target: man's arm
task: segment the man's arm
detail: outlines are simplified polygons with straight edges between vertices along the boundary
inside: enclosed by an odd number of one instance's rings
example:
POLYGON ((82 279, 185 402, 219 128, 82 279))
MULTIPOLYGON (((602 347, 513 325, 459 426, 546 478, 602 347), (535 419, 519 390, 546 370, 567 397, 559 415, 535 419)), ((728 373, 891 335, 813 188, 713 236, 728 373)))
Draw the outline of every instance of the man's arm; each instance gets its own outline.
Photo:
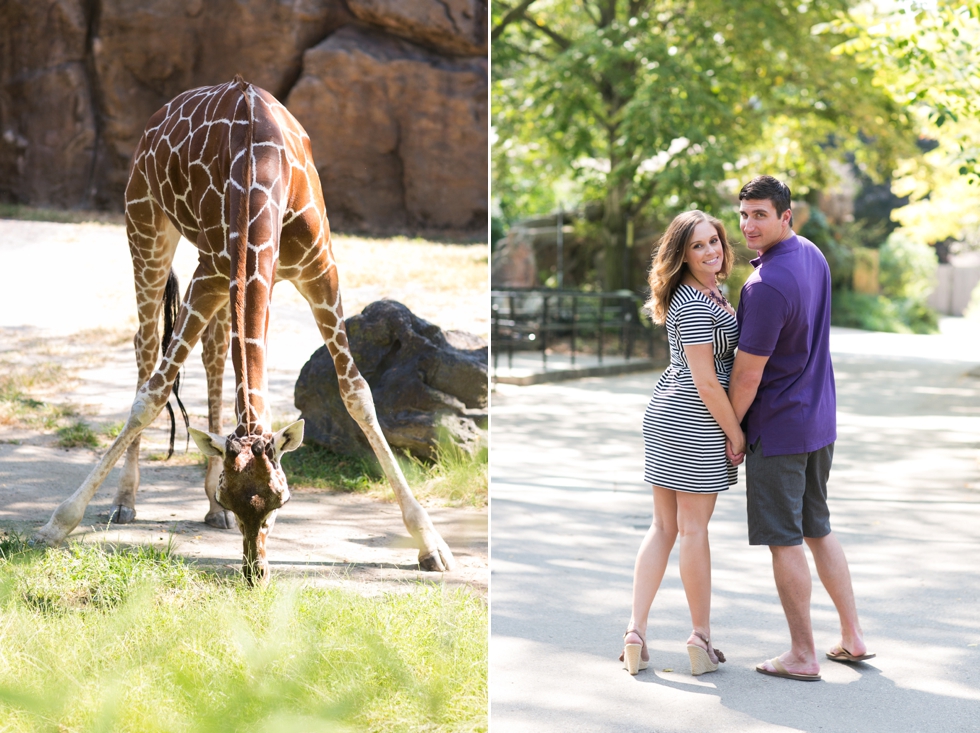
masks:
MULTIPOLYGON (((728 396, 737 420, 741 422, 756 396, 765 366, 769 358, 768 356, 757 356, 740 349, 736 354, 728 391, 728 396)), ((745 457, 735 453, 730 441, 726 441, 726 451, 733 464, 739 465, 745 457)))
POLYGON ((730 380, 728 395, 737 419, 741 422, 755 398, 760 384, 765 366, 768 361, 769 356, 757 356, 740 349, 736 354, 730 380))

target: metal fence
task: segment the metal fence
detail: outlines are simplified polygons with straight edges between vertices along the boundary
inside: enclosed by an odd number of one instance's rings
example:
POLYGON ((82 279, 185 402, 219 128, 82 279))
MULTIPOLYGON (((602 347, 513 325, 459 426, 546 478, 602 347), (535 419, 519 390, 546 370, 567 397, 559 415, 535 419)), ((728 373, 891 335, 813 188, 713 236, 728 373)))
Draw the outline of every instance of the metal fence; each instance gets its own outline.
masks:
POLYGON ((596 355, 600 364, 611 348, 628 360, 633 358, 640 345, 646 346, 646 359, 662 358, 666 348, 662 330, 640 315, 644 300, 630 290, 589 293, 569 290, 535 289, 491 290, 491 341, 494 371, 502 354, 506 354, 510 368, 515 351, 538 351, 546 369, 549 350, 567 348, 571 363, 575 364, 576 354, 586 353, 584 347, 588 345, 588 353, 596 355))

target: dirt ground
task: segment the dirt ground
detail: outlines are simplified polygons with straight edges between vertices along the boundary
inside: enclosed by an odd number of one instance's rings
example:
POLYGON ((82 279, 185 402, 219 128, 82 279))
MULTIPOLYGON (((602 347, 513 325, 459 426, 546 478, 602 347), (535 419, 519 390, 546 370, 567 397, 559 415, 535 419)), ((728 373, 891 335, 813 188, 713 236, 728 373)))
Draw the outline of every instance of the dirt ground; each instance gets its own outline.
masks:
MULTIPOLYGON (((97 431, 126 420, 138 378, 131 341, 136 323, 132 272, 123 227, 113 225, 44 223, 0 219, 0 368, 63 368, 65 377, 49 388, 31 392, 31 397, 55 404, 69 404, 97 431)), ((273 574, 301 576, 319 584, 348 586, 366 594, 411 588, 417 580, 440 580, 449 585, 466 585, 485 595, 487 588, 487 510, 430 505, 427 510, 456 557, 458 570, 442 575, 417 571, 417 557, 396 505, 361 496, 293 487, 292 500, 281 510, 268 544, 273 574)), ((462 329, 487 337, 488 317, 485 270, 486 246, 439 245, 415 240, 366 240, 338 237, 335 245, 347 315, 382 297, 401 301, 420 316, 446 329, 462 329)), ((212 529, 202 522, 208 506, 203 489, 203 466, 194 446, 183 455, 185 433, 178 427, 178 454, 168 462, 161 461, 170 432, 165 411, 144 434, 136 523, 124 526, 106 524, 106 515, 115 492, 121 461, 97 493, 72 539, 118 543, 175 544, 177 551, 201 563, 230 568, 241 566, 241 538, 237 531, 212 529)), ((0 529, 28 533, 39 527, 95 466, 100 451, 58 448, 53 430, 0 423, 0 529)), ((281 283, 274 292, 269 341, 269 382, 274 420, 285 422, 299 417, 293 403, 293 386, 303 364, 322 343, 306 304, 291 285, 281 283)), ((186 366, 180 391, 193 427, 207 428, 205 379, 198 345, 186 366)), ((196 265, 194 247, 181 241, 174 267, 184 284, 196 265)), ((232 379, 230 358, 225 381, 226 429, 230 429, 232 379)))

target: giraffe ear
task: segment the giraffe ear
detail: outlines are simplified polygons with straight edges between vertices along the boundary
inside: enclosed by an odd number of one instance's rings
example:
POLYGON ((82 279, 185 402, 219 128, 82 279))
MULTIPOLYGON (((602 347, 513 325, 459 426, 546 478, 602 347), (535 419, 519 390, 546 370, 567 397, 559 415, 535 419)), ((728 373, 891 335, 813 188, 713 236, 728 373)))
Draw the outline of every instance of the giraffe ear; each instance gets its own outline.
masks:
POLYGON ((224 456, 225 452, 226 438, 193 428, 188 428, 191 437, 202 453, 208 456, 224 456))
POLYGON ((283 453, 295 450, 301 446, 303 441, 305 421, 301 419, 276 432, 273 437, 273 441, 275 448, 275 453, 277 461, 283 453))

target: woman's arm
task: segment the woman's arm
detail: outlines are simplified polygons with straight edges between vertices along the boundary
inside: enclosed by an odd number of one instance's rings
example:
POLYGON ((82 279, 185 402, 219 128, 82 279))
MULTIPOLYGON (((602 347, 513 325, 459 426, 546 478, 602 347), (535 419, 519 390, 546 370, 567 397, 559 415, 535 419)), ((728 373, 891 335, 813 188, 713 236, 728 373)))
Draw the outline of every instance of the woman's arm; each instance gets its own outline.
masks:
POLYGON ((702 400, 712 416, 722 428, 735 454, 745 453, 745 437, 727 394, 718 380, 715 368, 712 343, 687 345, 683 346, 695 385, 702 400))

